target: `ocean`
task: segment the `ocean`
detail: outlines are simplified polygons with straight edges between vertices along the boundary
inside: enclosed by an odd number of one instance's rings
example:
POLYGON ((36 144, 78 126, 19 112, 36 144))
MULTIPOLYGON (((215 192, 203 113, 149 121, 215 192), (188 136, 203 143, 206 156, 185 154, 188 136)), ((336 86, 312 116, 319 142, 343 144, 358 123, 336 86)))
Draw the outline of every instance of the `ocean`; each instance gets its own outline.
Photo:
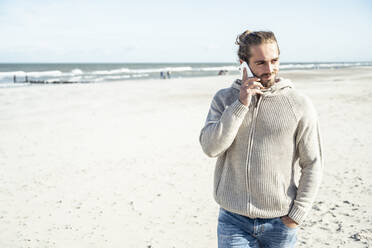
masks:
MULTIPOLYGON (((161 72, 167 78, 176 78, 195 77, 214 76, 221 72, 228 75, 239 75, 238 63, 0 63, 0 87, 12 87, 16 86, 29 85, 26 81, 39 81, 50 82, 66 81, 86 83, 130 80, 139 79, 157 79, 161 78, 161 72), (169 77, 166 75, 169 71, 169 77)), ((339 68, 361 66, 372 66, 372 62, 332 62, 310 63, 281 62, 279 70, 310 69, 339 68)))

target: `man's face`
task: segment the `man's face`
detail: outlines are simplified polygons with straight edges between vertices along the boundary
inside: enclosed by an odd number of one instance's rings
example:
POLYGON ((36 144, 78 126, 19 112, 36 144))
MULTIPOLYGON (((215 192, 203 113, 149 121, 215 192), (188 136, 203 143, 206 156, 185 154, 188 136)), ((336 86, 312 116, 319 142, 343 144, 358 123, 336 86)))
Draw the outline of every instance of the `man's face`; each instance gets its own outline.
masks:
POLYGON ((256 45, 251 47, 251 56, 249 60, 249 66, 251 70, 255 76, 261 78, 260 83, 265 87, 269 87, 275 84, 276 77, 279 71, 279 55, 277 45, 274 41, 269 43, 265 43, 260 45, 256 45))

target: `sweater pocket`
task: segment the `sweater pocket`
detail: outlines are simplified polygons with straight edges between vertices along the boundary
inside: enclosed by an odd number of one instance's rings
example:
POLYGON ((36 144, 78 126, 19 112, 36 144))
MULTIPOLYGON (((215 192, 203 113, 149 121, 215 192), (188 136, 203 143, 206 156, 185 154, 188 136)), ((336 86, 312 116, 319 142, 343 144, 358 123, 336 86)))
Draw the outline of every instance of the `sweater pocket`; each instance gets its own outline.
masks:
POLYGON ((225 166, 225 158, 224 160, 225 155, 224 154, 222 159, 220 156, 217 160, 215 168, 215 173, 214 177, 215 183, 215 196, 217 196, 218 198, 220 186, 222 180, 226 173, 226 167, 228 166, 225 166))
POLYGON ((283 195, 285 198, 285 203, 282 203, 285 205, 281 206, 285 208, 283 209, 286 209, 291 206, 292 203, 296 196, 297 188, 295 184, 294 184, 290 181, 284 179, 284 176, 283 179, 282 183, 283 191, 283 195))
POLYGON ((281 183, 283 195, 283 199, 284 201, 282 203, 282 209, 284 209, 288 207, 288 204, 289 200, 288 202, 287 188, 286 184, 284 181, 281 183))
POLYGON ((222 166, 222 171, 221 175, 218 179, 218 182, 216 188, 216 195, 218 198, 220 194, 220 190, 222 186, 223 185, 221 185, 225 179, 226 175, 227 166, 222 165, 223 167, 222 166))
POLYGON ((277 177, 278 189, 281 189, 281 192, 277 192, 279 193, 279 195, 281 205, 281 209, 287 209, 289 205, 290 202, 287 191, 288 191, 288 186, 289 182, 286 182, 286 181, 283 175, 279 173, 277 177))

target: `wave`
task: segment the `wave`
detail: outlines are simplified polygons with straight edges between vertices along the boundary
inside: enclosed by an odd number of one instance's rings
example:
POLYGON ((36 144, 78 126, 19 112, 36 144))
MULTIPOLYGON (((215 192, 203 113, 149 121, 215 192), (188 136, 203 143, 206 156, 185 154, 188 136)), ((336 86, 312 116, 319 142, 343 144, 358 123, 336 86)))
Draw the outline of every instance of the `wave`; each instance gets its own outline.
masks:
POLYGON ((25 76, 25 72, 23 71, 12 71, 10 72, 0 72, 0 78, 13 77, 14 75, 17 76, 25 76))
POLYGON ((280 69, 307 69, 314 68, 315 65, 313 64, 284 64, 279 66, 280 69))
POLYGON ((61 76, 63 74, 61 71, 57 70, 53 70, 49 71, 38 71, 30 72, 18 71, 4 72, 0 72, 0 78, 4 78, 16 76, 17 77, 23 77, 27 76, 34 77, 44 77, 48 76, 57 77, 61 76))
POLYGON ((25 77, 25 76, 37 78, 44 77, 55 77, 72 76, 85 74, 82 70, 77 68, 78 69, 74 69, 69 72, 65 73, 58 70, 37 71, 26 72, 24 71, 14 71, 4 72, 0 72, 0 79, 3 78, 12 78, 13 76, 20 77, 25 77))
POLYGON ((95 71, 91 72, 91 74, 98 75, 105 75, 116 74, 127 73, 131 70, 127 68, 120 68, 122 69, 107 70, 103 70, 95 71))
POLYGON ((123 75, 121 76, 107 76, 102 78, 105 79, 113 79, 113 80, 126 78, 130 78, 130 75, 123 75))
POLYGON ((339 63, 335 62, 333 63, 309 63, 304 64, 300 63, 282 64, 280 65, 280 69, 315 69, 334 68, 346 67, 361 66, 371 66, 372 64, 371 62, 354 62, 346 63, 348 62, 343 63, 339 63))
POLYGON ((80 76, 75 76, 77 77, 72 77, 67 80, 68 81, 76 82, 77 81, 81 81, 82 77, 80 76))
POLYGON ((164 67, 160 68, 136 69, 123 68, 111 70, 102 70, 90 72, 90 74, 99 75, 103 75, 122 74, 124 73, 129 74, 134 74, 153 73, 158 73, 164 71, 169 71, 173 72, 177 71, 178 72, 187 71, 191 71, 194 69, 191 67, 164 67))
POLYGON ((78 69, 73 69, 71 72, 72 75, 79 75, 83 74, 83 71, 82 70, 77 68, 78 69))
POLYGON ((150 75, 148 74, 135 74, 137 75, 132 75, 133 78, 144 77, 146 77, 150 75))
POLYGON ((133 75, 122 75, 112 76, 108 76, 102 77, 103 80, 107 79, 114 80, 122 79, 133 78, 146 77, 150 75, 148 74, 135 74, 133 75))
POLYGON ((224 70, 233 71, 237 71, 239 67, 237 66, 221 66, 219 67, 210 67, 198 68, 195 70, 202 71, 217 71, 224 70))
POLYGON ((192 67, 188 66, 184 67, 165 67, 159 68, 141 69, 134 69, 130 71, 133 73, 152 73, 165 71, 176 72, 192 71, 193 69, 192 67))
POLYGON ((53 70, 55 71, 49 71, 33 72, 28 72, 27 75, 33 77, 43 77, 50 76, 57 77, 62 76, 62 72, 58 70, 53 70))

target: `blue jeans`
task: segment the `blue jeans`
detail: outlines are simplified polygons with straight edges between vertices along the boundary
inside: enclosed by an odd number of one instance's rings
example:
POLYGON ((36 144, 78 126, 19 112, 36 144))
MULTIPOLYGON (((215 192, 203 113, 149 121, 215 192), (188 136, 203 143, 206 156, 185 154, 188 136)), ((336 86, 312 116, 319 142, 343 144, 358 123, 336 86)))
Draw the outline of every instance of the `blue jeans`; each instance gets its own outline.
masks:
POLYGON ((218 238, 218 248, 228 248, 232 247, 237 248, 245 248, 256 247, 254 248, 265 247, 276 248, 283 247, 287 248, 294 247, 297 240, 297 233, 298 227, 292 228, 285 225, 279 217, 266 219, 260 218, 251 219, 251 218, 228 211, 220 207, 217 232, 218 238))

